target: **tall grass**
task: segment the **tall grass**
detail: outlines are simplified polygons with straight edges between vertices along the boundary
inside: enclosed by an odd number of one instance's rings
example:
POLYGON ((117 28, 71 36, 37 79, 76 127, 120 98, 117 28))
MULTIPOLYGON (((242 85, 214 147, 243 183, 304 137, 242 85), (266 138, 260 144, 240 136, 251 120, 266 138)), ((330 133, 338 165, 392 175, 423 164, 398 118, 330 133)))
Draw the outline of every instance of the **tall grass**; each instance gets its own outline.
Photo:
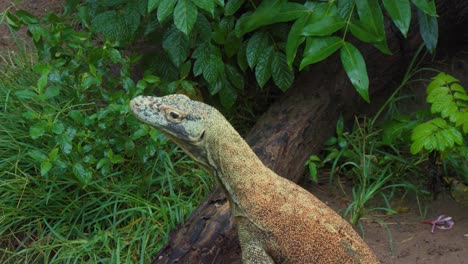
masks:
MULTIPOLYGON (((182 222, 205 195, 212 184, 208 176, 157 131, 151 131, 140 138, 135 137, 133 152, 123 155, 123 161, 112 165, 109 173, 102 173, 90 159, 103 156, 100 150, 94 154, 92 145, 101 140, 112 143, 115 135, 132 137, 140 125, 128 115, 128 125, 123 124, 120 131, 109 125, 109 132, 98 139, 86 135, 92 127, 78 126, 75 139, 71 141, 73 150, 65 156, 61 145, 54 141, 58 136, 46 132, 41 138, 32 139, 31 134, 31 113, 39 115, 51 114, 51 123, 76 124, 70 114, 71 110, 79 111, 86 116, 96 113, 99 108, 90 97, 87 104, 77 100, 76 91, 71 84, 61 83, 60 95, 46 100, 35 99, 23 100, 20 95, 35 85, 38 77, 33 70, 35 60, 34 56, 28 58, 10 53, 1 57, 0 74, 0 263, 148 263, 157 251, 165 244, 169 231, 182 222), (78 178, 80 167, 75 167, 77 160, 90 175, 85 184, 78 178), (135 153, 152 144, 152 156, 143 158, 135 153), (53 168, 44 174, 45 165, 37 160, 52 160, 53 168), (55 148, 61 159, 51 157, 55 148)), ((115 152, 120 151, 111 145, 115 152)))

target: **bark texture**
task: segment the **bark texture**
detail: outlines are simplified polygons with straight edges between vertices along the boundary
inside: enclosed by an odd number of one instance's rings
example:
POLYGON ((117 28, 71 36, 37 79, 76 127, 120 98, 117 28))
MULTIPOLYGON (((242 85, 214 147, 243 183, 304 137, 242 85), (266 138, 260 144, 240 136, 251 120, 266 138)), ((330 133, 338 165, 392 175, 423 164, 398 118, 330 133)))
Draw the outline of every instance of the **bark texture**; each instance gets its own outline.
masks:
MULTIPOLYGON (((311 154, 320 151, 322 142, 334 134, 336 121, 341 112, 347 121, 355 115, 372 107, 362 100, 352 86, 342 68, 339 58, 335 56, 312 67, 298 76, 295 85, 261 117, 245 139, 264 163, 278 174, 295 182, 300 180, 305 170, 304 164, 311 154)), ((169 242, 154 259, 153 263, 240 263, 240 249, 235 228, 230 216, 229 205, 225 196, 220 188, 216 188, 208 198, 196 209, 185 223, 171 233, 169 242)), ((371 101, 379 106, 378 94, 385 93, 389 94, 398 85, 412 58, 421 43, 417 25, 413 25, 409 35, 409 39, 403 40, 394 26, 387 22, 387 37, 392 56, 384 55, 371 45, 360 43, 356 45, 364 55, 370 80, 371 101)), ((444 19, 446 13, 440 13, 439 30, 443 35, 444 30, 465 22, 466 14, 457 14, 458 20, 444 19)), ((453 18, 453 9, 444 6, 443 12, 451 11, 449 18, 453 18)), ((468 6, 462 1, 454 1, 453 5, 468 6)), ((459 7, 458 11, 467 13, 468 9, 459 7)))

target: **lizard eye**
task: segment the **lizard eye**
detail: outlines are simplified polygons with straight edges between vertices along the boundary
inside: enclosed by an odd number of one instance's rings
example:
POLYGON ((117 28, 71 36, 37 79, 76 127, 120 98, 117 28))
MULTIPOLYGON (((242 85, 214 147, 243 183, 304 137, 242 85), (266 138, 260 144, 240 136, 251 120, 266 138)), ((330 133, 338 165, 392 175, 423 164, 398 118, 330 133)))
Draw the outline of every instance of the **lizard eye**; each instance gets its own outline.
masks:
POLYGON ((166 112, 166 117, 168 121, 176 123, 180 123, 184 119, 184 115, 183 114, 178 112, 174 110, 170 110, 166 112))
POLYGON ((174 112, 170 112, 170 115, 172 119, 178 119, 179 117, 179 115, 178 114, 174 112))

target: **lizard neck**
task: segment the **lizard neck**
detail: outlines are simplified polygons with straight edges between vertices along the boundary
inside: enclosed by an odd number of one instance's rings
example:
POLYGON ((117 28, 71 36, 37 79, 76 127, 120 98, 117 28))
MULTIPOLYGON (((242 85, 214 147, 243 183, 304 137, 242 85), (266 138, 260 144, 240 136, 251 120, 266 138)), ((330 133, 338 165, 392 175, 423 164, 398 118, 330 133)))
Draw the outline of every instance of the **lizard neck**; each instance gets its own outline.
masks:
POLYGON ((267 180, 272 175, 265 170, 268 170, 246 142, 230 124, 225 121, 222 125, 220 121, 213 127, 214 131, 222 131, 222 133, 213 133, 211 138, 207 138, 207 144, 206 149, 208 161, 213 170, 215 175, 228 193, 231 201, 243 208, 242 204, 245 199, 251 199, 251 192, 255 190, 257 183, 267 180), (222 130, 218 128, 221 125, 222 130))

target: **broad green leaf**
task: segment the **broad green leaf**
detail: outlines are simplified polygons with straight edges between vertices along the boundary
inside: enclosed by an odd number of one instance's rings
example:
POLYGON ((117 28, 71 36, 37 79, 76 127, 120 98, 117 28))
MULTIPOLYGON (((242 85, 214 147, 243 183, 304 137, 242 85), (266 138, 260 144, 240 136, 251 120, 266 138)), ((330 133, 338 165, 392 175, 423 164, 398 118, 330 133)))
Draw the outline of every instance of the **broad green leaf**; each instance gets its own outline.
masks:
POLYGON ((72 142, 76 134, 76 129, 70 128, 68 128, 65 132, 57 136, 56 135, 56 140, 60 147, 64 154, 70 154, 73 148, 73 146, 72 142))
POLYGON ((48 160, 43 160, 45 161, 41 162, 40 169, 41 176, 45 176, 49 172, 52 167, 52 163, 48 160))
POLYGON ((300 70, 302 70, 305 66, 322 61, 343 46, 343 41, 341 38, 332 36, 334 37, 308 37, 306 42, 306 46, 304 52, 303 58, 300 65, 300 70))
POLYGON ((176 27, 172 26, 164 35, 162 43, 164 49, 168 54, 171 60, 176 67, 181 67, 180 66, 187 58, 189 54, 189 42, 187 36, 182 32, 178 29, 176 27))
POLYGON ((45 94, 46 94, 48 98, 52 98, 58 96, 60 93, 61 87, 59 86, 50 86, 45 89, 45 94))
POLYGON ((270 25, 275 23, 291 21, 300 17, 307 8, 300 4, 294 3, 290 3, 285 0, 264 0, 258 7, 254 12, 246 13, 239 18, 236 25, 236 33, 239 37, 247 33, 259 28, 263 26, 270 25))
POLYGON ((409 0, 382 0, 384 6, 387 11, 392 19, 394 23, 403 35, 403 36, 407 37, 407 33, 408 31, 411 19, 411 8, 409 0))
POLYGON ((213 0, 192 0, 195 5, 213 15, 214 13, 215 4, 213 0))
POLYGON ((238 51, 237 52, 237 57, 236 55, 238 66, 239 64, 239 68, 244 72, 246 71, 249 65, 248 64, 246 51, 248 42, 246 41, 244 41, 240 46, 238 51))
POLYGON ((418 19, 419 23, 419 27, 421 36, 423 38, 426 48, 432 53, 434 52, 437 45, 438 37, 438 25, 437 18, 433 16, 431 16, 418 10, 417 11, 418 19))
POLYGON ((353 12, 355 3, 355 0, 338 0, 337 3, 337 12, 341 17, 342 18, 346 20, 347 19, 350 17, 350 13, 353 12))
POLYGON ((234 31, 231 31, 227 34, 226 39, 224 46, 226 54, 229 57, 231 57, 235 55, 240 47, 242 42, 242 39, 238 37, 237 36, 234 31))
POLYGON ((436 17, 437 16, 436 9, 435 1, 433 0, 412 0, 413 4, 420 10, 426 14, 430 16, 436 17))
POLYGON ((80 163, 75 163, 72 169, 73 173, 78 180, 80 182, 84 185, 88 185, 90 182, 92 178, 92 172, 80 163))
POLYGON ((158 6, 159 5, 161 0, 148 0, 147 11, 148 14, 155 10, 158 6))
POLYGON ((284 54, 279 52, 275 52, 274 55, 272 63, 272 76, 273 80, 275 83, 283 92, 290 88, 293 82, 294 78, 294 73, 292 69, 290 69, 286 61, 286 58, 284 54))
POLYGON ((174 9, 175 5, 178 1, 174 0, 161 0, 157 11, 157 17, 159 22, 162 23, 172 14, 174 9))
POLYGON ((247 62, 251 69, 252 69, 257 65, 260 55, 264 52, 267 47, 269 43, 269 39, 267 33, 263 32, 259 31, 261 32, 256 32, 248 41, 248 43, 246 49, 247 62))
POLYGON ((28 152, 28 155, 35 161, 39 163, 39 162, 43 162, 43 161, 47 160, 47 156, 45 154, 38 150, 32 150, 28 152))
POLYGON ((189 0, 178 0, 177 4, 174 9, 174 23, 179 30, 183 32, 188 36, 192 30, 197 19, 198 11, 197 7, 189 0))
POLYGON ((349 28, 351 32, 355 37, 364 42, 371 43, 375 43, 383 40, 383 38, 377 35, 373 32, 366 25, 359 21, 353 21, 349 23, 349 28))
POLYGON ((271 63, 273 58, 274 50, 272 46, 271 46, 267 48, 267 49, 260 53, 260 55, 258 59, 258 62, 255 68, 255 73, 256 79, 260 87, 263 88, 263 87, 271 76, 272 72, 271 67, 272 67, 271 63))
POLYGON ((30 127, 29 132, 29 134, 32 139, 36 139, 44 135, 48 128, 48 123, 45 121, 40 121, 30 127))
POLYGON ((63 133, 63 132, 65 129, 65 127, 62 122, 58 121, 55 121, 52 125, 51 129, 53 133, 58 135, 63 133))
POLYGON ((237 92, 229 84, 225 84, 225 88, 224 86, 221 90, 220 88, 219 94, 221 103, 224 107, 228 109, 232 107, 235 103, 237 99, 237 92))
POLYGON ((363 0, 359 1, 356 1, 356 5, 360 20, 363 24, 367 26, 371 29, 373 33, 380 37, 385 36, 383 20, 383 15, 379 5, 378 0, 363 0))
POLYGON ((52 149, 48 155, 48 159, 49 161, 53 161, 57 158, 59 149, 57 148, 53 148, 55 149, 52 149))
POLYGON ((40 22, 39 18, 32 14, 24 10, 18 10, 16 13, 16 15, 19 19, 20 20, 25 24, 36 24, 40 22))
POLYGON ((288 66, 292 68, 292 65, 296 56, 298 47, 303 43, 305 39, 301 34, 302 30, 305 26, 309 19, 310 15, 308 14, 304 16, 303 16, 296 20, 288 34, 288 36, 286 46, 286 54, 288 66))
POLYGON ((318 183, 318 176, 317 167, 315 163, 311 162, 308 163, 309 175, 311 176, 311 180, 315 183, 318 183))
POLYGON ((18 17, 14 15, 11 12, 7 12, 6 15, 6 20, 9 26, 16 30, 19 30, 21 26, 21 22, 18 17))
POLYGON ((328 15, 330 16, 326 16, 321 19, 316 21, 312 21, 312 23, 305 26, 302 31, 301 34, 304 36, 326 36, 330 35, 344 27, 346 23, 340 16, 336 15, 328 15))
POLYGON ((226 4, 225 6, 224 13, 227 16, 234 15, 232 14, 236 13, 243 4, 246 1, 244 0, 229 0, 226 4))
POLYGON ((245 85, 244 81, 244 77, 239 73, 237 69, 229 64, 226 64, 226 69, 227 77, 228 79, 235 88, 239 90, 243 90, 245 85))
POLYGON ((190 60, 180 66, 180 79, 184 79, 188 77, 189 74, 192 67, 192 64, 190 60))
POLYGON ((369 82, 366 66, 365 62, 359 50, 350 43, 344 42, 340 52, 340 55, 343 66, 351 82, 361 96, 366 102, 370 102, 368 90, 369 82))
POLYGON ((23 99, 31 99, 37 96, 37 95, 38 94, 31 90, 18 90, 20 91, 16 91, 15 94, 18 98, 23 99))
POLYGON ((415 154, 422 150, 423 148, 430 152, 435 150, 441 152, 447 149, 453 148, 455 144, 459 145, 463 144, 463 137, 461 133, 454 127, 448 124, 444 119, 440 118, 435 118, 419 125, 414 128, 411 138, 413 142, 410 149, 411 153, 415 154))

